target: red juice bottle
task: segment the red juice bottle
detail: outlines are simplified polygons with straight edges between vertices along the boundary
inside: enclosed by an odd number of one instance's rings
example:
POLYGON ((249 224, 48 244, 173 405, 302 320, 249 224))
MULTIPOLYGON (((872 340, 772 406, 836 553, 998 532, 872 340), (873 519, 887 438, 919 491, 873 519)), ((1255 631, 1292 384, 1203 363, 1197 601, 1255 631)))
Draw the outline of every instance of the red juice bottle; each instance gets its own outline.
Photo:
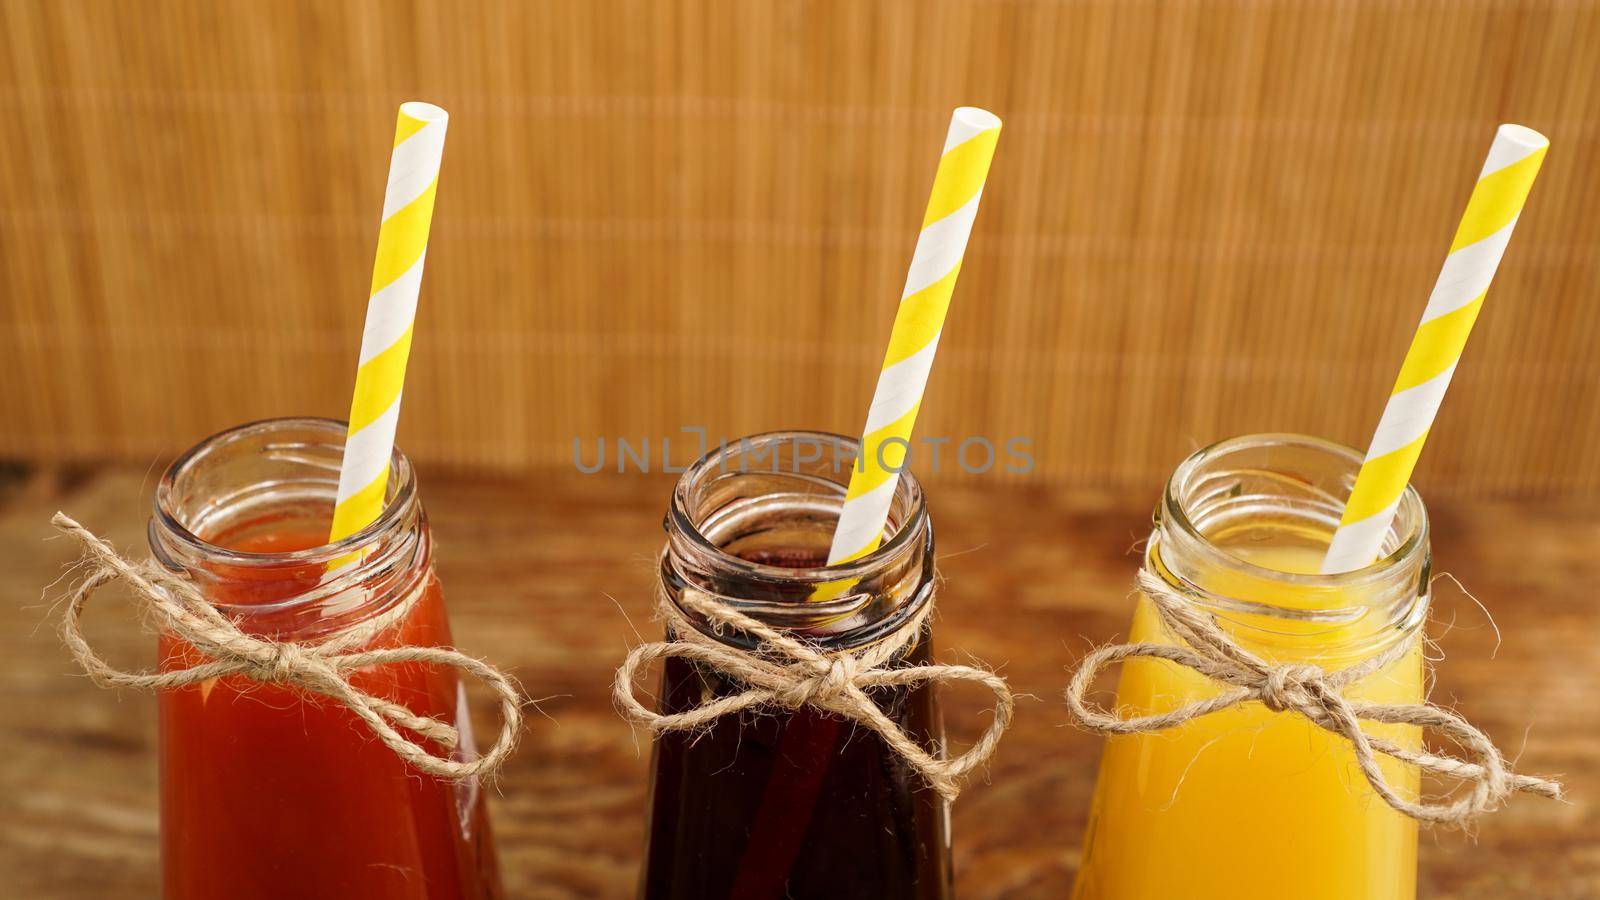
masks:
MULTIPOLYGON (((341 900, 478 900, 502 895, 484 796, 476 781, 450 782, 411 769, 346 708, 333 700, 236 676, 160 693, 161 846, 164 896, 170 900, 337 898, 341 900)), ((155 559, 190 578, 205 597, 249 635, 313 644, 354 628, 377 629, 367 647, 440 646, 452 643, 443 598, 433 567, 431 537, 408 460, 395 451, 385 512, 372 526, 338 544, 325 545, 346 429, 332 420, 284 419, 248 424, 205 440, 173 464, 159 485, 149 537, 155 559), (330 570, 330 561, 354 560, 330 570)), ((456 726, 463 737, 457 759, 474 753, 464 697, 455 670, 415 663, 371 667, 347 674, 354 688, 456 726)), ((191 667, 205 658, 181 639, 164 633, 159 639, 162 670, 191 667)))

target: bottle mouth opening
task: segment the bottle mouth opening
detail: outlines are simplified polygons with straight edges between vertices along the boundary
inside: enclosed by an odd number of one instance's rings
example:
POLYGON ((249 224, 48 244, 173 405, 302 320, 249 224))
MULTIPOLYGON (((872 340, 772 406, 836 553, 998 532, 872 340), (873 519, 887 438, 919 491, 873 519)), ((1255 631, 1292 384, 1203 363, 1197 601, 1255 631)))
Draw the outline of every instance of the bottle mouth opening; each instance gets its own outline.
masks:
POLYGON ((153 556, 162 565, 191 579, 218 609, 236 617, 268 622, 268 617, 314 618, 320 627, 369 613, 398 599, 411 584, 415 563, 426 558, 427 548, 412 466, 398 449, 392 455, 384 509, 374 523, 339 541, 305 546, 304 537, 326 535, 331 524, 346 433, 345 422, 319 418, 280 418, 247 423, 209 437, 179 457, 166 471, 156 489, 148 536, 153 556), (239 549, 282 544, 303 549, 239 549))
MULTIPOLYGON (((661 562, 661 581, 674 595, 691 590, 715 597, 732 608, 833 650, 858 646, 882 638, 931 601, 933 590, 932 531, 919 483, 908 471, 900 472, 880 547, 863 557, 834 567, 825 564, 859 448, 859 441, 839 435, 804 431, 786 431, 749 436, 710 452, 686 470, 674 490, 664 524, 669 547, 661 562)), ((732 644, 743 643, 740 636, 714 635, 732 644)))
POLYGON ((1355 652, 1372 643, 1409 633, 1427 615, 1429 566, 1427 514, 1416 491, 1408 486, 1385 536, 1381 558, 1358 570, 1322 575, 1319 569, 1363 459, 1354 449, 1316 438, 1289 434, 1264 434, 1228 439, 1194 453, 1174 470, 1156 512, 1154 533, 1146 554, 1146 566, 1186 596, 1222 616, 1254 639, 1284 646, 1294 644, 1315 652, 1355 652))
POLYGON ((170 464, 156 488, 152 526, 168 541, 209 562, 240 566, 272 566, 329 563, 369 550, 413 513, 416 494, 414 472, 408 460, 397 447, 392 453, 383 511, 371 524, 344 539, 303 549, 271 552, 255 552, 227 547, 216 540, 254 518, 330 527, 347 429, 346 423, 334 419, 304 417, 261 420, 236 426, 204 439, 170 464))
POLYGON ((765 581, 815 585, 867 577, 906 556, 929 527, 922 487, 908 468, 900 472, 879 548, 858 559, 831 566, 825 565, 828 551, 860 449, 860 440, 832 433, 801 431, 778 431, 741 438, 704 455, 684 472, 674 490, 665 524, 670 534, 690 543, 726 571, 765 581), (759 525, 781 511, 786 519, 783 529, 764 529, 759 525))
POLYGON ((1355 449, 1319 438, 1293 434, 1263 434, 1227 439, 1195 452, 1177 467, 1167 484, 1156 519, 1218 564, 1244 570, 1255 576, 1305 588, 1348 589, 1393 577, 1426 551, 1429 527, 1425 507, 1414 487, 1407 485, 1385 536, 1380 557, 1363 568, 1336 574, 1290 571, 1258 564, 1239 550, 1251 540, 1281 539, 1321 555, 1338 525, 1364 456, 1355 449))

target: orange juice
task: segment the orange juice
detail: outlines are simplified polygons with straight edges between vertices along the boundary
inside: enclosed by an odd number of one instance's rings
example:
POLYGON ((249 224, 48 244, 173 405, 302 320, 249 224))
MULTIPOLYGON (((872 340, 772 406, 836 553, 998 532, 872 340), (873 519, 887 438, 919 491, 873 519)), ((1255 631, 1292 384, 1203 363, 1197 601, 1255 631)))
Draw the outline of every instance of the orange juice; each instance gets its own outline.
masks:
MULTIPOLYGON (((1408 900, 1415 895, 1417 829, 1414 821, 1391 808, 1367 783, 1348 741, 1316 726, 1296 711, 1276 712, 1253 700, 1159 731, 1107 737, 1075 890, 1076 898, 1408 900)), ((1208 614, 1231 641, 1270 665, 1314 666, 1330 674, 1375 660, 1395 660, 1340 689, 1347 699, 1396 704, 1417 704, 1425 698, 1421 627, 1427 611, 1430 558, 1426 512, 1415 490, 1406 489, 1385 539, 1381 558, 1355 572, 1322 576, 1319 567, 1363 456, 1355 450, 1310 437, 1269 433, 1232 439, 1198 451, 1174 470, 1158 505, 1143 567, 1194 609, 1208 614)), ((1122 663, 1115 713, 1122 718, 1159 715, 1217 695, 1224 689, 1193 670, 1165 660, 1137 656, 1122 663)), ((1129 641, 1173 645, 1154 603, 1141 593, 1136 595, 1129 641)), ((1379 755, 1378 766, 1396 795, 1416 799, 1420 779, 1413 767, 1379 755)), ((1416 727, 1361 723, 1368 733, 1411 748, 1421 745, 1416 727)))
MULTIPOLYGON (((1291 712, 1273 712, 1258 703, 1246 703, 1160 733, 1114 736, 1107 739, 1075 895, 1084 898, 1330 898, 1412 898, 1415 892, 1416 824, 1377 797, 1357 768, 1349 743, 1291 712)), ((1193 671, 1162 660, 1138 659, 1125 663, 1116 700, 1124 715, 1154 715, 1218 692, 1215 685, 1193 671)), ((1339 650, 1361 636, 1363 624, 1277 622, 1269 629, 1302 639, 1291 647, 1270 648, 1224 615, 1221 624, 1250 649, 1277 663, 1314 663, 1330 671, 1357 663, 1363 654, 1339 650)), ((1307 609, 1359 605, 1359 598, 1331 597, 1324 591, 1301 591, 1233 570, 1208 573, 1207 590, 1233 598, 1307 609)), ((1423 698, 1423 663, 1416 635, 1410 635, 1412 649, 1399 662, 1345 689, 1350 698, 1391 703, 1416 703, 1423 698)), ((1305 546, 1239 546, 1229 552, 1261 568, 1296 574, 1316 573, 1321 549, 1305 546)), ((1171 643, 1147 598, 1138 598, 1129 640, 1171 643)), ((1413 769, 1380 756, 1383 773, 1403 794, 1415 795, 1418 780, 1413 769)), ((1369 733, 1414 745, 1418 739, 1415 727, 1368 725, 1369 733)), ((1260 618, 1246 613, 1238 621, 1260 618)))

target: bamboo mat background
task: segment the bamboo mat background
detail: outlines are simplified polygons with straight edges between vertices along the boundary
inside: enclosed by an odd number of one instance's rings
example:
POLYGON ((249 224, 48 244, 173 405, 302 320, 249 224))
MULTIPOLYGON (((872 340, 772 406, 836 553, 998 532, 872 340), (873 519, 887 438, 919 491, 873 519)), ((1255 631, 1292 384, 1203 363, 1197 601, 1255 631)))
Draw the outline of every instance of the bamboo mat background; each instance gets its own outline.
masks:
POLYGON ((233 422, 279 414, 344 415, 355 360, 396 105, 427 98, 453 113, 400 441, 434 466, 514 470, 571 465, 573 439, 658 438, 691 424, 728 436, 788 426, 852 432, 861 424, 951 107, 982 104, 1007 121, 920 424, 920 435, 1032 437, 1041 479, 1154 487, 1189 449, 1244 431, 1294 430, 1365 444, 1498 121, 1520 121, 1550 135, 1553 146, 1418 475, 1429 492, 1545 494, 1600 491, 1600 222, 1600 11, 1590 2, 1267 2, 674 2, 112 2, 0 0, 0 458, 159 458, 233 422))

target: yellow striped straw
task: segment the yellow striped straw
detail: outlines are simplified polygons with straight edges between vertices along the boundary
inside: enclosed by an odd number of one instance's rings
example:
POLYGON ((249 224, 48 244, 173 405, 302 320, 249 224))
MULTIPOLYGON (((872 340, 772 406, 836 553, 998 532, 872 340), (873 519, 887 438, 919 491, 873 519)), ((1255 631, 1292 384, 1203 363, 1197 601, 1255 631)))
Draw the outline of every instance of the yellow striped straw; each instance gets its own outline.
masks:
POLYGON ((1506 123, 1499 128, 1361 468, 1321 569, 1326 575, 1347 572, 1370 565, 1378 558, 1386 535, 1496 271, 1547 150, 1548 139, 1526 127, 1506 123))
POLYGON ((399 109, 366 318, 329 542, 350 536, 375 521, 382 512, 424 264, 448 119, 446 111, 428 103, 406 102, 399 109))
MULTIPOLYGON (((878 548, 909 445, 909 441, 1002 124, 995 114, 965 106, 954 111, 890 338, 889 345, 863 431, 860 460, 853 470, 830 549, 829 566, 861 558, 878 548)), ((824 595, 820 588, 814 599, 824 595)))

